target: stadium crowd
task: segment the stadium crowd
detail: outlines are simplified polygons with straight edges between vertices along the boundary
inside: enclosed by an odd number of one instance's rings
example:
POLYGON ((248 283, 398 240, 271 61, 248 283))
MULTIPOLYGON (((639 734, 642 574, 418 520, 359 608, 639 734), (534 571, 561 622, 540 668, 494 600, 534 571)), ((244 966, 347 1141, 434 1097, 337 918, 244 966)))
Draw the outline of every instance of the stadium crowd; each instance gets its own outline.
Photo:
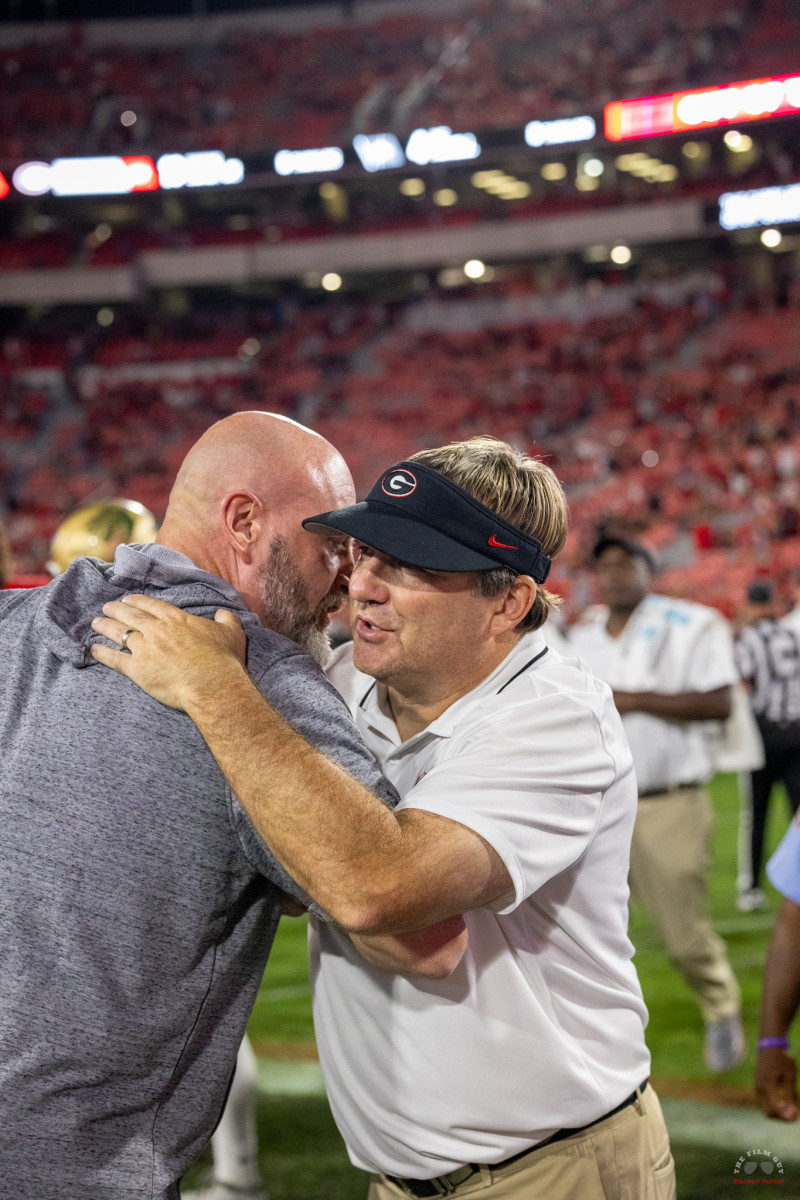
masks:
POLYGON ((657 551, 666 569, 659 586, 683 595, 701 588, 708 600, 732 616, 754 572, 772 572, 784 588, 799 563, 796 535, 800 521, 800 356, 795 333, 800 305, 800 281, 790 272, 763 288, 723 263, 714 268, 629 282, 619 273, 580 282, 566 274, 535 280, 530 273, 453 292, 435 289, 393 304, 340 296, 331 304, 287 292, 269 308, 201 305, 182 318, 121 312, 108 330, 63 313, 19 329, 5 340, 0 361, 2 408, 0 467, 9 507, 6 516, 21 570, 41 570, 50 536, 64 512, 93 499, 126 494, 163 513, 170 480, 189 443, 213 420, 232 412, 264 407, 299 418, 341 447, 363 492, 383 463, 435 442, 487 431, 547 456, 569 491, 573 527, 557 580, 576 612, 586 601, 582 555, 601 514, 627 525, 657 551))
POLYGON ((0 69, 9 89, 0 117, 0 161, 87 154, 208 150, 210 141, 225 152, 249 153, 328 145, 354 132, 446 124, 463 129, 491 129, 596 110, 610 100, 746 78, 751 71, 785 73, 796 70, 797 10, 791 0, 770 0, 741 7, 722 0, 673 3, 667 17, 657 0, 605 0, 588 8, 581 0, 551 6, 535 0, 471 0, 438 15, 427 9, 373 19, 321 27, 318 13, 305 31, 276 30, 255 38, 245 23, 203 22, 203 35, 172 45, 152 26, 142 29, 142 44, 88 41, 77 24, 65 36, 33 39, 0 51, 0 69), (122 111, 135 112, 135 124, 120 124, 122 111))

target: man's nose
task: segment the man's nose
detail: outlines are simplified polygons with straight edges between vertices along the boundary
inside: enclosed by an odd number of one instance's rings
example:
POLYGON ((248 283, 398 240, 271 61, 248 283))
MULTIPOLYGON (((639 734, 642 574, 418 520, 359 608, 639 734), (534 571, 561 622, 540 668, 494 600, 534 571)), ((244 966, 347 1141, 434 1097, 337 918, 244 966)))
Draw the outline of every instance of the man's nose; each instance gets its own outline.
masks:
POLYGON ((388 591, 378 572, 379 560, 371 556, 361 556, 355 564, 349 583, 349 590, 350 598, 362 602, 382 603, 388 598, 388 591))

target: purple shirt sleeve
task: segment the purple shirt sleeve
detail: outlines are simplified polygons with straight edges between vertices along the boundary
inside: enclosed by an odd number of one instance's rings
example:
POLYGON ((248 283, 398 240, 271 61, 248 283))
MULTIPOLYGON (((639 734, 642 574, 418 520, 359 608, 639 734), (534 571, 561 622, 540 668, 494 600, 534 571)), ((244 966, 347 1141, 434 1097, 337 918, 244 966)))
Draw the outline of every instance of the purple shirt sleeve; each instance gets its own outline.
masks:
POLYGON ((766 865, 766 874, 770 881, 780 893, 800 906, 800 816, 796 816, 778 847, 766 865))

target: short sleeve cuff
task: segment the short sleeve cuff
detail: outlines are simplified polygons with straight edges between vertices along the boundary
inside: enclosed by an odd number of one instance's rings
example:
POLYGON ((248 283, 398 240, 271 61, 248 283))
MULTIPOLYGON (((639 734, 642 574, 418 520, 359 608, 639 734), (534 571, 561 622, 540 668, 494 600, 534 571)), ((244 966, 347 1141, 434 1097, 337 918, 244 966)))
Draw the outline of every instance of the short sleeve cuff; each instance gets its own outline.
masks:
POLYGON ((498 855, 506 867, 511 878, 513 892, 508 892, 491 904, 484 907, 503 916, 513 912, 528 895, 520 862, 512 847, 494 823, 479 813, 437 798, 426 797, 423 804, 421 796, 419 804, 411 800, 401 802, 396 811, 411 809, 429 812, 455 822, 473 831, 486 841, 498 855))

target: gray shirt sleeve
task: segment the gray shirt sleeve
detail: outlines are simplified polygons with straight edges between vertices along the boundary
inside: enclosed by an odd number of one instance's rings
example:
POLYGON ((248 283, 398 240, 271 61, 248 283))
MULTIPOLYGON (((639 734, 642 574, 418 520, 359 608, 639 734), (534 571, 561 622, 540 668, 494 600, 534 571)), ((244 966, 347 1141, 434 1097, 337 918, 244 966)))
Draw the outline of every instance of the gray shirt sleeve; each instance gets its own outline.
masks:
MULTIPOLYGON (((400 800, 393 786, 383 777, 377 763, 366 747, 352 720, 347 706, 313 659, 301 650, 272 661, 259 671, 248 663, 252 680, 265 697, 307 742, 346 770, 390 808, 400 800)), ((231 791, 229 806, 231 820, 248 861, 262 874, 287 894, 299 900, 321 915, 325 916, 286 871, 257 832, 246 812, 231 791)))

